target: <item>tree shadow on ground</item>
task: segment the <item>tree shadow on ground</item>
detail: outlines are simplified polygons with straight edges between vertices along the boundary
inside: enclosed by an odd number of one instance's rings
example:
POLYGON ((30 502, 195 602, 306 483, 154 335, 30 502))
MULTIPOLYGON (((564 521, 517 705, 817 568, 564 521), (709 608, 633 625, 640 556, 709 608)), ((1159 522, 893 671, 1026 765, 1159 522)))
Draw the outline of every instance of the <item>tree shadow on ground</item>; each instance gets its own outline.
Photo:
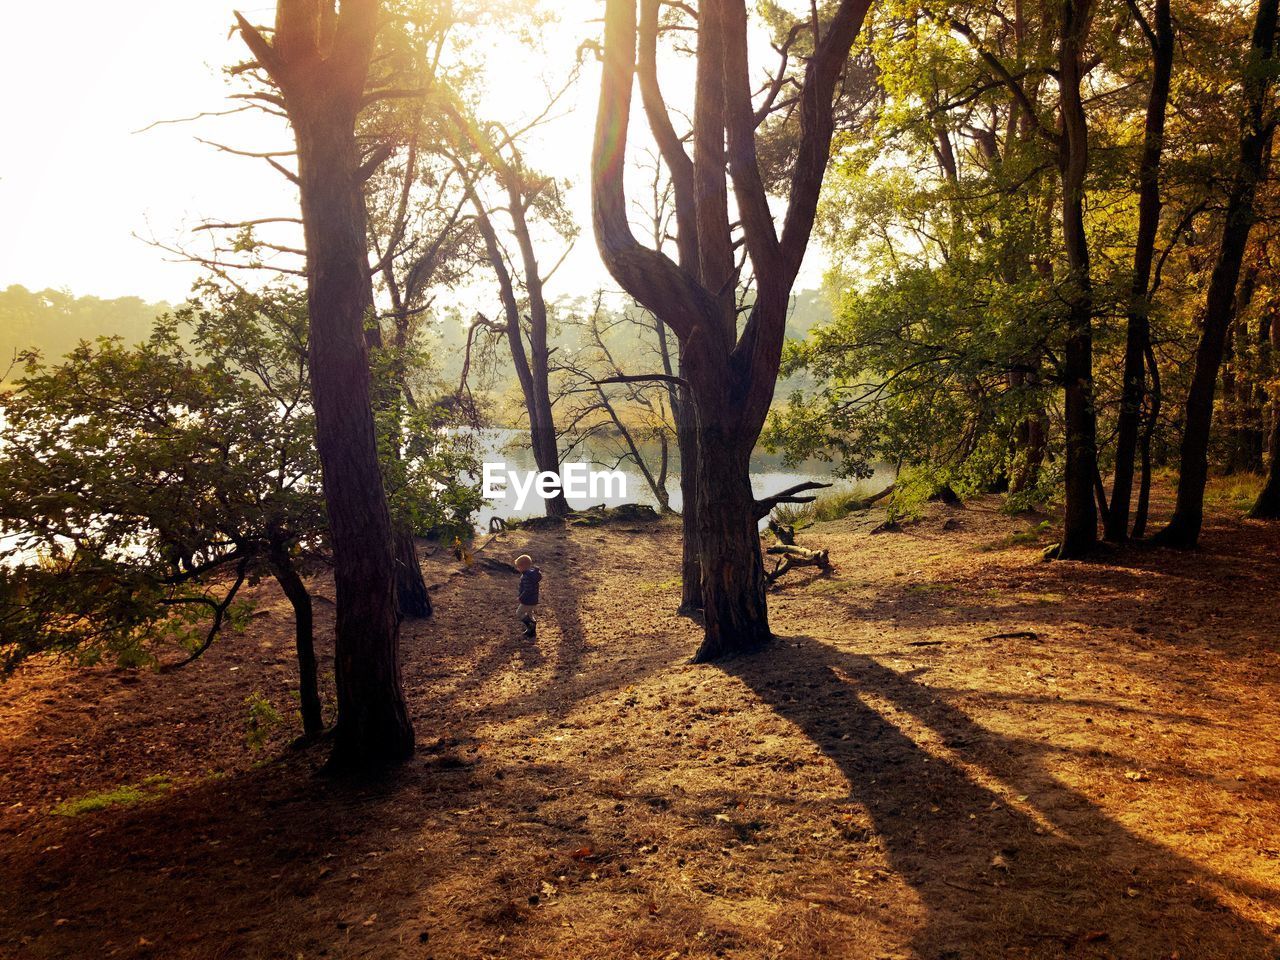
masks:
POLYGON ((744 681, 778 714, 796 725, 838 768, 850 785, 851 799, 866 808, 891 867, 916 889, 925 917, 911 944, 918 956, 932 958, 1107 956, 1131 958, 1275 958, 1280 942, 1227 907, 1223 897, 1232 893, 1277 902, 1277 890, 1238 884, 1131 832, 1051 773, 1047 744, 991 732, 928 688, 866 656, 850 653, 803 636, 781 639, 765 655, 728 661, 726 671, 744 681))

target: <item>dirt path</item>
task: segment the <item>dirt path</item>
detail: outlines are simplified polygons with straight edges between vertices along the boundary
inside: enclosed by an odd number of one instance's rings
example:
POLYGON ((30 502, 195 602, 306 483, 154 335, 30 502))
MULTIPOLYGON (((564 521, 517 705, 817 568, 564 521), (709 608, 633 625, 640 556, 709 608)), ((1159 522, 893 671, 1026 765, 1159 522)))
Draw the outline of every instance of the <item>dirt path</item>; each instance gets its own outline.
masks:
MULTIPOLYGON (((547 574, 540 638, 528 645, 510 620, 514 578, 481 569, 465 575, 443 550, 428 559, 439 614, 405 630, 406 682, 421 745, 417 759, 395 780, 356 791, 312 778, 323 751, 288 752, 289 728, 274 729, 259 753, 245 743, 246 698, 257 691, 289 714, 293 684, 287 607, 269 592, 251 626, 180 675, 32 667, 0 691, 0 957, 242 958, 955 957, 1269 958, 1280 954, 1280 535, 1259 524, 1214 516, 1200 554, 1125 551, 1100 564, 1041 564, 1029 522, 999 515, 990 502, 936 512, 897 533, 871 535, 872 518, 820 525, 800 541, 831 548, 835 573, 792 572, 770 599, 777 644, 769 653, 711 668, 688 665, 697 627, 676 616, 676 529, 512 532, 484 553, 532 552, 547 574), (135 802, 62 817, 53 807, 133 784, 135 802)), ((330 629, 331 608, 320 603, 320 632, 330 629)))

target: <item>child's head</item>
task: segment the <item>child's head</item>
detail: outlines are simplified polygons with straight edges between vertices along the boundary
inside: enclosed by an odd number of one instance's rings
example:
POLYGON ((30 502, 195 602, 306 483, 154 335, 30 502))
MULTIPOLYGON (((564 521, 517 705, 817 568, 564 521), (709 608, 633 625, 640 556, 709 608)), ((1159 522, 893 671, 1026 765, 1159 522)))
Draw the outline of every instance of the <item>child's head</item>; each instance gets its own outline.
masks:
POLYGON ((518 556, 515 561, 515 566, 518 571, 523 572, 531 568, 533 564, 532 558, 528 554, 518 556))

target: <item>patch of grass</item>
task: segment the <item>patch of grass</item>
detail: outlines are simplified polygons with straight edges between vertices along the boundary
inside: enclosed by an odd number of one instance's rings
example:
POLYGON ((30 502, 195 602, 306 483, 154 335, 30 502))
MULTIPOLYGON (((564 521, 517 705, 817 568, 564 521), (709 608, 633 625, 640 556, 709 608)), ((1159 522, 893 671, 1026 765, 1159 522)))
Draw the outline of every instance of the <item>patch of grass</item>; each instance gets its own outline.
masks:
POLYGON ((1206 485, 1205 498, 1206 502, 1246 512, 1251 509, 1265 481, 1263 475, 1248 473, 1236 473, 1231 475, 1211 477, 1206 485))
POLYGON ((840 519, 850 514, 867 508, 866 500, 881 491, 866 483, 859 483, 854 485, 835 488, 818 495, 814 502, 798 504, 779 504, 772 512, 773 519, 782 524, 800 529, 817 522, 827 522, 840 519))
POLYGON ((990 552, 1022 546, 1033 546, 1039 543, 1042 536, 1052 530, 1052 521, 1044 520, 1039 523, 1020 530, 994 541, 980 545, 977 549, 982 552, 990 552))
POLYGON ((665 592, 673 590, 679 590, 681 586, 681 581, 679 577, 675 577, 659 581, 642 581, 637 584, 637 589, 643 593, 654 593, 665 592))
POLYGON ((126 784, 107 790, 64 801, 51 809, 53 815, 72 817, 102 810, 114 806, 128 806, 156 799, 168 791, 172 785, 172 779, 165 774, 149 776, 137 784, 126 784))

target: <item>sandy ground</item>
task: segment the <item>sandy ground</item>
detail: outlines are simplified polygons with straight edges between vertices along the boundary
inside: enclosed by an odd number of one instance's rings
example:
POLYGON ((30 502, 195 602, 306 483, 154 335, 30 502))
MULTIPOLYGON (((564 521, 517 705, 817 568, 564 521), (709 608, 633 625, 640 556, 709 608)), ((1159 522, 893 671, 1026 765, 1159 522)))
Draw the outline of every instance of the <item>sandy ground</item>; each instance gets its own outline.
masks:
MULTIPOLYGON (((441 548, 425 560, 438 614, 404 629, 405 683, 421 747, 404 773, 372 787, 350 788, 313 777, 324 749, 290 750, 295 683, 287 605, 264 584, 253 622, 179 675, 35 664, 0 689, 0 957, 306 958, 982 958, 986 957, 1269 958, 1280 956, 1280 530, 1216 512, 1198 553, 1123 550, 1098 563, 1041 563, 1030 519, 999 515, 995 500, 933 511, 902 531, 872 535, 875 515, 818 525, 800 543, 831 549, 835 572, 793 571, 771 594, 773 649, 714 667, 689 665, 698 627, 676 615, 676 526, 506 533, 479 555, 533 553, 546 575, 540 637, 529 644, 512 621, 514 576, 458 564, 441 548), (256 751, 246 741, 247 698, 259 693, 290 718, 256 751), (143 799, 66 817, 56 805, 137 784, 143 799)), ((326 648, 333 608, 320 601, 318 629, 326 648)))

